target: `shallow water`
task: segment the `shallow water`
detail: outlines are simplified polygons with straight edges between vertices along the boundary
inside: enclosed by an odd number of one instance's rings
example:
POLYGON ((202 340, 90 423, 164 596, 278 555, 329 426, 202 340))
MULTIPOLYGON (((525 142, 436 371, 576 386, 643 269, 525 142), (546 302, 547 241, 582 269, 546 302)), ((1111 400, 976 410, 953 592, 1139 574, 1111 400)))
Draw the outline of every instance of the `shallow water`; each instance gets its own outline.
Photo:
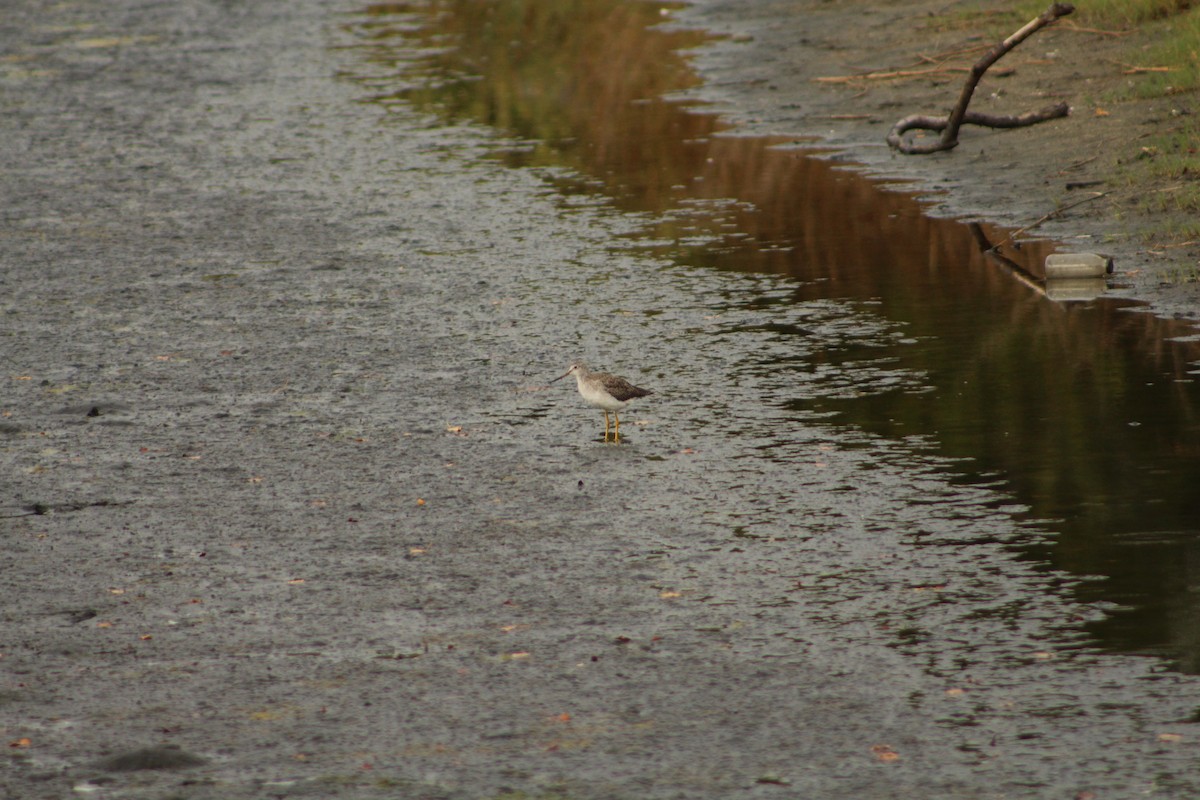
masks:
MULTIPOLYGON (((514 167, 539 170, 564 209, 599 206, 621 216, 627 231, 610 245, 616 264, 634 260, 638 274, 602 275, 596 281, 632 281, 629 317, 677 331, 683 344, 658 353, 630 353, 628 361, 676 377, 676 395, 693 404, 691 423, 745 439, 742 446, 766 459, 791 459, 790 423, 819 423, 844 445, 862 431, 891 442, 903 469, 935 454, 942 476, 987 488, 1029 536, 1009 543, 1036 568, 1087 579, 1071 583, 1074 598, 1106 612, 1085 625, 1091 644, 1110 651, 1166 655, 1179 670, 1200 672, 1200 640, 1193 578, 1200 514, 1200 429, 1194 364, 1200 352, 1188 329, 1102 298, 1103 284, 1066 290, 1036 281, 1052 243, 1026 242, 1006 260, 985 255, 980 242, 1004 240, 1006 231, 926 216, 918 199, 864 180, 831 155, 803 149, 803 143, 737 136, 698 106, 671 97, 698 80, 688 71, 684 49, 704 42, 701 33, 650 27, 669 13, 644 4, 562 4, 549 7, 461 2, 436 4, 418 13, 387 5, 373 6, 352 27, 370 46, 370 74, 359 75, 374 104, 412 106, 451 123, 484 123, 500 138, 491 155, 514 167), (656 298, 651 283, 694 280, 696 268, 746 273, 723 303, 685 310, 675 297, 656 298), (726 395, 725 380, 757 396, 763 406, 753 411, 726 395), (707 377, 698 357, 711 360, 720 377, 707 377), (754 275, 784 276, 785 280, 753 280, 754 275), (906 466, 904 451, 920 458, 906 466)), ((755 499, 739 530, 750 537, 798 512, 785 486, 755 499)), ((747 484, 763 479, 755 462, 741 467, 747 484)))

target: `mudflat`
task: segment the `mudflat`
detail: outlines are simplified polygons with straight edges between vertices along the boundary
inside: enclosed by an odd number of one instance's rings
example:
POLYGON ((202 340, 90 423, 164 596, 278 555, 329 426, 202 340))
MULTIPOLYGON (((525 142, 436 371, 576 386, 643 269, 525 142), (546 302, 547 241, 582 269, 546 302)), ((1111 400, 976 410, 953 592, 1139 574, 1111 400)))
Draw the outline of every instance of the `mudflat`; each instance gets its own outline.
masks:
MULTIPOLYGON (((587 198, 563 202, 540 175, 495 160, 496 132, 366 101, 403 78, 404 61, 362 64, 374 19, 359 6, 336 2, 150 4, 113 0, 47 6, 24 1, 5 4, 0 114, 4 225, 0 243, 0 536, 0 712, 5 738, 0 787, 12 798, 712 798, 789 796, 960 800, 1028 795, 1196 797, 1195 680, 1150 661, 1075 648, 1076 624, 1101 612, 1072 599, 1066 578, 1015 556, 1008 544, 1024 534, 1000 492, 951 480, 940 463, 899 444, 782 415, 791 388, 739 367, 773 347, 777 324, 803 328, 805 347, 849 347, 895 331, 832 300, 759 312, 745 298, 790 296, 786 278, 654 265, 611 246, 633 224, 587 198), (598 417, 568 387, 545 388, 577 356, 656 392, 623 423, 621 446, 599 443, 598 417)), ((813 4, 815 52, 831 58, 838 19, 879 44, 844 64, 769 58, 771 42, 796 39, 778 17, 742 6, 697 6, 736 36, 697 57, 747 129, 824 118, 830 142, 875 141, 895 116, 936 105, 956 81, 867 109, 878 121, 840 119, 864 108, 852 90, 807 81, 807 77, 888 62, 884 20, 862 4, 813 4)), ((1059 190, 999 181, 1031 139, 1065 129, 1056 122, 1040 130, 987 135, 921 167, 979 162, 997 184, 961 178, 962 193, 999 214, 1041 214, 1059 190)), ((861 391, 866 384, 825 365, 826 380, 861 391)), ((863 147, 878 166, 892 157, 863 147)))

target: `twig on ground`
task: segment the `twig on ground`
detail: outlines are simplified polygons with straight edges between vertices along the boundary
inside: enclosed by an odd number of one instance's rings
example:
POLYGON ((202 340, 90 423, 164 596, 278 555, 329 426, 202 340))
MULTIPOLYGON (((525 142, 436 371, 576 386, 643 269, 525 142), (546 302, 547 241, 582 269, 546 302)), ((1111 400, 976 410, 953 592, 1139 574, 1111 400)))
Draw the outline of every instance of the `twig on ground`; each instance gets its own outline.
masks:
POLYGON ((1124 68, 1123 74, 1163 73, 1175 71, 1173 67, 1163 66, 1156 66, 1144 67, 1110 59, 1109 62, 1115 64, 1124 68))
MULTIPOLYGON (((888 136, 888 143, 904 152, 911 154, 929 153, 952 148, 957 145, 957 137, 950 145, 944 145, 954 118, 947 119, 918 115, 914 115, 898 121, 888 136), (942 131, 943 135, 938 142, 930 145, 896 144, 892 138, 898 139, 906 132, 914 129, 942 131)), ((1051 119, 1067 116, 1069 112, 1069 106, 1065 103, 1059 103, 1037 111, 1015 116, 994 115, 968 111, 961 116, 957 124, 973 124, 996 128, 1008 128, 1023 127, 1051 119)))
POLYGON ((978 45, 969 47, 956 49, 933 54, 934 55, 919 54, 919 62, 934 63, 942 64, 952 59, 961 57, 978 52, 985 49, 988 45, 978 45))
POLYGON ((1117 31, 1110 31, 1106 30, 1082 27, 1068 22, 1061 27, 1065 30, 1073 32, 1115 37, 1123 37, 1137 32, 1137 28, 1117 31))
POLYGON ((1144 252, 1153 253, 1157 251, 1187 247, 1198 245, 1200 245, 1200 240, 1191 240, 1183 242, 1168 244, 1163 244, 1155 245, 1150 249, 1144 252))
POLYGON ((1014 241, 1016 238, 1075 207, 1107 196, 1111 192, 1098 192, 1070 204, 1058 208, 1048 213, 1029 225, 1012 232, 1003 240, 993 246, 998 248, 1005 244, 1014 241))
POLYGON ((1074 162, 1068 165, 1061 170, 1057 173, 1061 175, 1066 172, 1078 169, 1096 160, 1101 156, 1096 155, 1085 159, 1074 162))
POLYGON ((814 78, 814 82, 829 83, 852 83, 865 80, 885 80, 926 76, 968 71, 967 67, 938 67, 916 70, 895 70, 870 72, 844 76, 831 76, 814 78))

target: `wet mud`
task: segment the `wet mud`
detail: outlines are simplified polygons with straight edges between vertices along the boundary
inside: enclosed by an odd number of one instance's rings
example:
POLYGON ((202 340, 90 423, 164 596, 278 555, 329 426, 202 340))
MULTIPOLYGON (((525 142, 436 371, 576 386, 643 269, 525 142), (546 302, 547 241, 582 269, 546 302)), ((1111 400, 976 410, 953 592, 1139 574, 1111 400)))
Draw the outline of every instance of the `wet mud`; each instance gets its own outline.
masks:
POLYGON ((22 2, 3 21, 4 224, 0 452, 5 479, 0 712, 7 742, 0 784, 11 797, 192 798, 327 797, 433 798, 836 797, 1195 796, 1197 681, 1156 661, 1100 653, 1084 627, 1105 617, 1105 605, 1078 600, 1081 579, 1021 555, 1049 534, 1024 520, 1007 487, 959 480, 954 461, 921 438, 835 425, 826 402, 925 389, 921 371, 876 357, 911 332, 867 302, 816 290, 793 274, 692 266, 628 242, 654 214, 558 188, 563 169, 512 168, 496 151, 527 146, 497 129, 377 98, 427 52, 402 42, 377 59, 379 41, 421 21, 400 6, 372 14, 352 4, 309 1, 280 5, 75 3, 48 15, 22 2), (621 445, 604 442, 600 417, 557 377, 577 357, 655 391, 623 419, 621 445))

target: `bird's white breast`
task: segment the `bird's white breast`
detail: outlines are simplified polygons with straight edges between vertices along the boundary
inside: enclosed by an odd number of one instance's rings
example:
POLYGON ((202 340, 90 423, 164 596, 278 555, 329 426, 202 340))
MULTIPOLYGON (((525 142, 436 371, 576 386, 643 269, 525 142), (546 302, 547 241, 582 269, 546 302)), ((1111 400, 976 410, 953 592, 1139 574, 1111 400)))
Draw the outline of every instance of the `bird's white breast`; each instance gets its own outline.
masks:
POLYGON ((592 405, 608 411, 618 411, 624 408, 629 403, 617 400, 606 392, 592 384, 584 381, 580 376, 576 376, 578 389, 585 401, 592 405))

